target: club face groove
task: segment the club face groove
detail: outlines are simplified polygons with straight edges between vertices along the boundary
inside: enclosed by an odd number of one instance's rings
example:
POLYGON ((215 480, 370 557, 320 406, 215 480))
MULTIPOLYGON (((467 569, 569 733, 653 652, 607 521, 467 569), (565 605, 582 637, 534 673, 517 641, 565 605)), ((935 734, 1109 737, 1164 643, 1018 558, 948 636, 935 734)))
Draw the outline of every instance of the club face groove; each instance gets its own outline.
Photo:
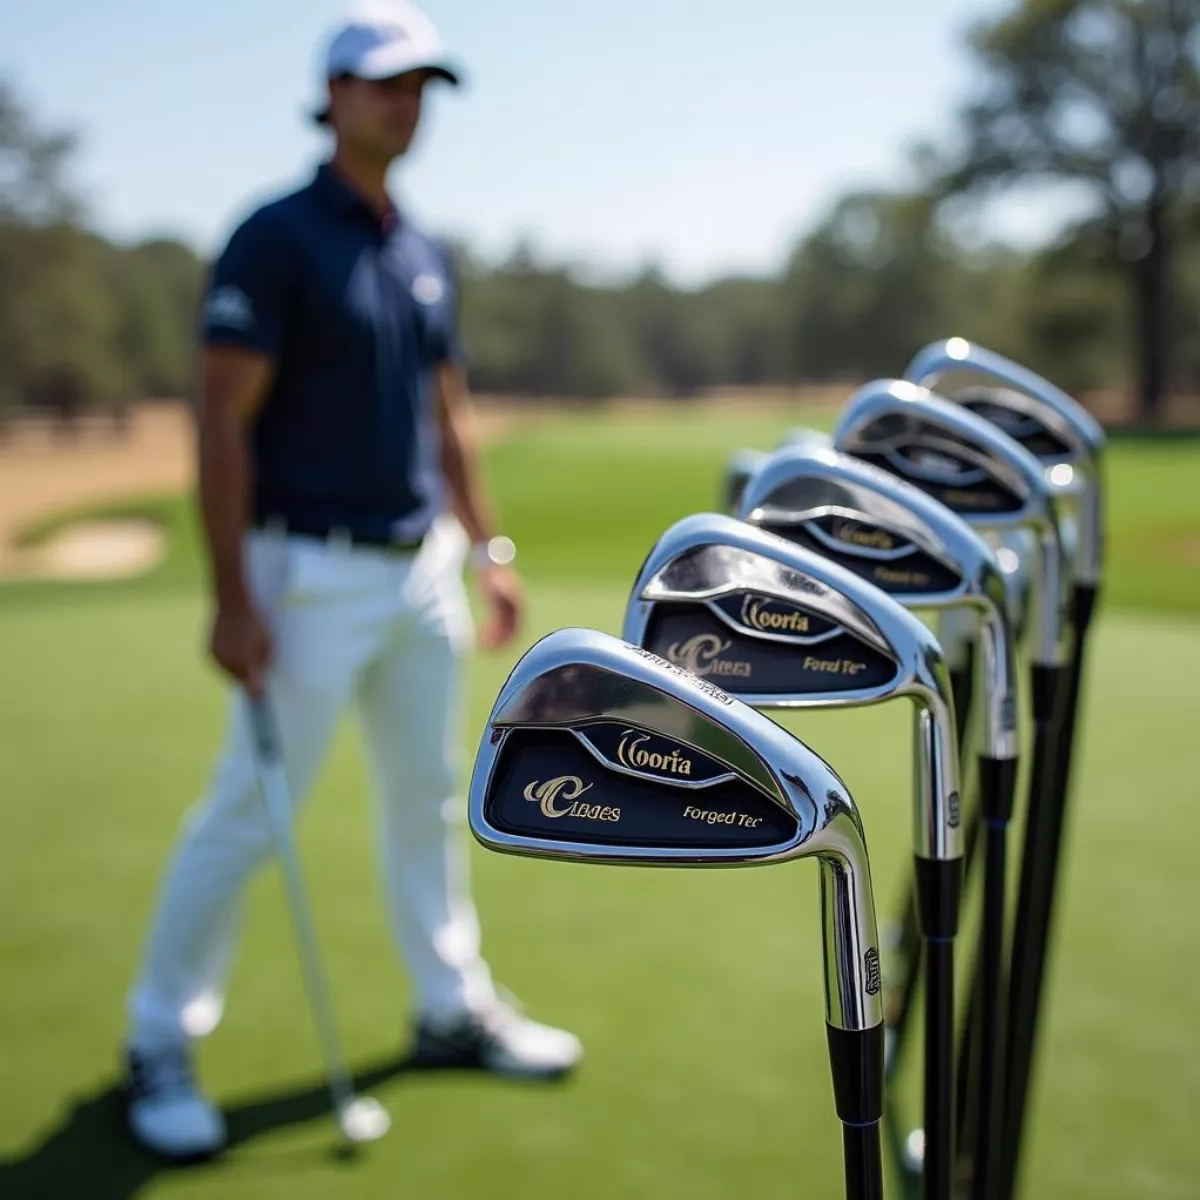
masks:
POLYGON ((1066 593, 1062 526, 1070 498, 1048 479, 1041 463, 1027 450, 983 418, 908 381, 880 380, 861 388, 847 404, 834 435, 837 450, 891 472, 935 498, 975 528, 990 531, 1029 529, 1037 539, 1040 586, 1033 616, 1033 661, 1054 667, 1064 662, 1066 593))
POLYGON ((966 374, 991 384, 950 390, 946 397, 993 423, 1029 450, 1049 469, 1052 480, 1056 478, 1055 467, 1069 466, 1082 476, 1077 500, 1079 531, 1074 567, 1076 580, 1091 586, 1098 585, 1102 574, 1104 548, 1103 471, 1106 437, 1100 423, 1066 392, 1028 368, 962 338, 953 338, 926 346, 905 370, 906 379, 934 389, 953 376, 966 374))
POLYGON ((983 678, 985 754, 993 758, 1013 759, 1017 752, 1017 704, 1013 641, 1003 572, 993 549, 961 518, 915 486, 886 471, 828 448, 782 448, 766 462, 745 488, 737 515, 742 519, 834 561, 912 608, 970 608, 978 615, 983 678))
POLYGON ((898 602, 835 563, 727 515, 699 514, 677 523, 661 537, 643 565, 627 606, 623 636, 760 708, 836 707, 874 703, 903 695, 913 698, 918 710, 917 802, 914 814, 914 851, 923 857, 953 859, 961 854, 952 702, 947 670, 934 634, 898 602))
POLYGON ((877 937, 868 863, 860 820, 843 782, 820 757, 756 711, 642 649, 590 630, 561 630, 538 643, 518 663, 493 707, 474 765, 468 814, 473 834, 488 848, 512 854, 591 863, 668 866, 747 866, 812 856, 821 862, 825 924, 827 1021, 844 1030, 872 1028, 882 1021, 877 937))

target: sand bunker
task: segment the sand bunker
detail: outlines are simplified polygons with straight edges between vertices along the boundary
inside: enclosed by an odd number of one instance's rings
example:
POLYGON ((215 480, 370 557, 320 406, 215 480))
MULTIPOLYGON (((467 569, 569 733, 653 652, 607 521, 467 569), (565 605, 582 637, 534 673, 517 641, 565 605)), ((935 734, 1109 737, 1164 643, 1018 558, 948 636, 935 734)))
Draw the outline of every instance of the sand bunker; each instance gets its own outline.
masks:
POLYGON ((128 578, 144 573, 158 563, 165 551, 165 534, 159 526, 149 521, 129 519, 85 521, 72 525, 39 546, 20 553, 12 573, 27 578, 50 578, 64 580, 104 580, 128 578))

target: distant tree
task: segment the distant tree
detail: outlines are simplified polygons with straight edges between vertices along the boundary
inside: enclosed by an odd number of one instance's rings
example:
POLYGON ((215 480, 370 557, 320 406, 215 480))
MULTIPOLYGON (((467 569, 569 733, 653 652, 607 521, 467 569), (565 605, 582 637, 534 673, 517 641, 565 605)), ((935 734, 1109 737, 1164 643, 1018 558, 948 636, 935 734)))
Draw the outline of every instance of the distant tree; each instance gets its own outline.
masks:
POLYGON ((917 347, 954 329, 969 335, 956 296, 961 285, 958 255, 936 221, 937 198, 917 193, 853 193, 840 199, 826 218, 795 249, 782 284, 793 370, 797 377, 813 379, 899 374, 917 347))
POLYGON ((125 378, 122 390, 128 398, 184 396, 190 388, 193 366, 194 327, 204 267, 195 255, 183 244, 167 241, 153 241, 130 247, 111 247, 103 263, 104 278, 117 311, 114 332, 116 354, 123 366, 125 378))
POLYGON ((39 128, 20 101, 11 85, 0 78, 0 224, 49 225, 77 221, 82 206, 65 179, 65 166, 77 143, 75 134, 63 131, 47 132, 39 128))
POLYGON ((657 267, 649 267, 623 292, 622 308, 643 359, 659 388, 678 399, 693 396, 702 388, 719 381, 719 343, 713 321, 695 295, 683 293, 671 287, 657 267))
POLYGON ((1138 386, 1143 415, 1156 416, 1170 380, 1170 352, 1174 323, 1169 300, 1175 283, 1178 224, 1184 199, 1200 182, 1200 4, 1195 0, 1019 0, 1006 15, 977 26, 969 39, 979 69, 980 92, 964 109, 965 156, 944 182, 952 192, 1006 185, 1033 179, 1067 181, 1088 191, 1096 202, 1095 232, 1102 234, 1105 260, 1123 270, 1131 291, 1132 341, 1136 348, 1138 386))

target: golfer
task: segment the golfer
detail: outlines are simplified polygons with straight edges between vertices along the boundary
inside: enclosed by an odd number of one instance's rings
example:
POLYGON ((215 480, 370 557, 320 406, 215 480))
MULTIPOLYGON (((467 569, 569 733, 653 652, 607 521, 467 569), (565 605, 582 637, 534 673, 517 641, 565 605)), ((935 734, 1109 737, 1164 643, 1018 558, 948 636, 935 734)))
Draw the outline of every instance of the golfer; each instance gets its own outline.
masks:
POLYGON ((219 1022, 245 885, 273 851, 257 782, 246 696, 266 696, 274 709, 293 795, 304 796, 346 707, 358 709, 377 787, 388 915, 417 997, 414 1058, 423 1065, 470 1066, 502 1074, 550 1078, 568 1072, 582 1056, 574 1035, 532 1022, 498 996, 483 958, 460 845, 457 754, 461 675, 473 634, 461 575, 465 558, 473 565, 487 613, 480 640, 485 649, 505 646, 518 631, 523 599, 507 539, 499 538, 480 475, 458 339, 456 286, 444 249, 394 206, 385 185, 388 168, 414 140, 428 84, 459 82, 432 24, 418 9, 400 2, 382 16, 351 20, 335 34, 327 53, 328 102, 318 117, 334 134, 335 152, 306 187, 258 210, 236 230, 214 268, 205 310, 199 422, 199 490, 214 585, 211 655, 236 684, 226 747, 207 796, 189 819, 166 876, 129 1006, 127 1109, 133 1135, 158 1154, 182 1158, 214 1153, 225 1141, 224 1121, 193 1080, 190 1046, 219 1022))

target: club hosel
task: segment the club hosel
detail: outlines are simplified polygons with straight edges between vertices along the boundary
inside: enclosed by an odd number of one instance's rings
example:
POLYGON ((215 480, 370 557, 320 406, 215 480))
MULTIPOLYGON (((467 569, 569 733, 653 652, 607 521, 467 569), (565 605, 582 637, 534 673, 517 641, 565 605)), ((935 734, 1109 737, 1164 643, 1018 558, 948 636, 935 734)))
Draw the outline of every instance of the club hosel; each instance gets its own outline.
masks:
POLYGON ((1079 501, 1079 539, 1078 556, 1075 574, 1077 583, 1095 590, 1099 585, 1103 568, 1104 528, 1102 466, 1099 461, 1093 461, 1084 489, 1079 501))
POLYGON ((939 664, 944 686, 925 689, 915 697, 914 748, 915 797, 913 851, 920 857, 944 860, 959 860, 963 855, 957 746, 954 711, 948 672, 939 664))
POLYGON ((1067 576, 1062 547, 1056 529, 1052 522, 1040 530, 1038 536, 1039 577, 1035 593, 1037 597, 1033 617, 1034 637, 1031 657, 1036 664, 1052 667, 1064 665, 1067 655, 1067 576))
POLYGON ((914 856, 918 923, 922 937, 928 940, 950 940, 957 936, 963 880, 963 864, 961 858, 952 860, 937 860, 914 856))
POLYGON ((820 855, 826 1021, 831 1027, 849 1031, 867 1030, 883 1022, 882 974, 877 923, 868 857, 858 818, 843 814, 828 828, 829 840, 840 843, 840 849, 820 855))
POLYGON ((1016 760, 1019 751, 1017 666, 1015 652, 1016 640, 1005 606, 1004 584, 1002 578, 997 580, 998 598, 991 600, 982 608, 976 651, 980 698, 983 710, 981 754, 994 760, 1016 760))
POLYGON ((884 1108, 884 1024, 861 1030, 846 1030, 827 1024, 827 1034, 836 1110, 841 1122, 851 1125, 871 1125, 882 1119, 884 1108))

